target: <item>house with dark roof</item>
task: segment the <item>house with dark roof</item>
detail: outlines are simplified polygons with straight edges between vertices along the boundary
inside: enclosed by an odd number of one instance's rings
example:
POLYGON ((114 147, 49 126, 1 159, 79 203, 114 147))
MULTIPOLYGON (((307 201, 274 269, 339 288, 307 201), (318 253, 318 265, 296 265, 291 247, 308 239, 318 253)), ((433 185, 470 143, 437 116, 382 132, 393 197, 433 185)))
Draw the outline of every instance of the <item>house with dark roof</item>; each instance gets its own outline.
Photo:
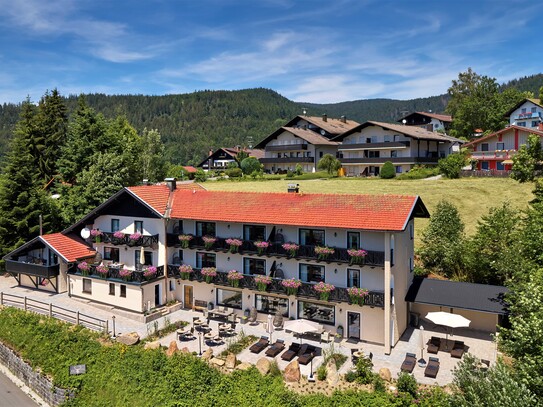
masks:
POLYGON ((227 168, 228 164, 232 162, 236 162, 236 158, 240 151, 244 151, 246 153, 250 156, 260 159, 264 157, 264 151, 260 149, 243 149, 239 147, 233 148, 220 148, 214 151, 209 151, 209 156, 196 166, 197 168, 201 168, 205 171, 214 170, 223 170, 227 168))
POLYGON ((506 113, 505 117, 509 119, 510 125, 512 125, 543 131, 543 105, 539 99, 531 98, 526 98, 519 102, 506 113))
POLYGON ((122 189, 79 221, 62 232, 38 237, 6 256, 6 269, 23 285, 41 288, 44 280, 53 285, 52 291, 67 291, 73 297, 139 313, 161 306, 172 300, 179 300, 185 308, 206 307, 225 307, 239 317, 254 306, 261 320, 278 313, 290 318, 305 318, 323 325, 326 329, 354 340, 381 344, 388 354, 408 325, 408 305, 405 298, 413 277, 414 253, 414 219, 430 217, 426 207, 418 196, 232 192, 208 191, 194 183, 177 183, 170 178, 165 184, 136 186, 122 189), (237 279, 231 279, 232 270, 237 271, 237 279))
POLYGON ((430 112, 413 112, 397 120, 397 122, 406 125, 411 126, 415 126, 420 127, 428 131, 433 132, 438 131, 447 132, 450 128, 452 124, 452 116, 443 114, 438 114, 430 112))
POLYGON ((419 127, 369 121, 354 127, 331 140, 339 143, 338 148, 339 157, 347 175, 358 176, 378 176, 381 168, 387 160, 393 163, 397 173, 408 172, 414 165, 436 165, 439 159, 445 157, 451 153, 459 150, 463 141, 455 138, 419 127))

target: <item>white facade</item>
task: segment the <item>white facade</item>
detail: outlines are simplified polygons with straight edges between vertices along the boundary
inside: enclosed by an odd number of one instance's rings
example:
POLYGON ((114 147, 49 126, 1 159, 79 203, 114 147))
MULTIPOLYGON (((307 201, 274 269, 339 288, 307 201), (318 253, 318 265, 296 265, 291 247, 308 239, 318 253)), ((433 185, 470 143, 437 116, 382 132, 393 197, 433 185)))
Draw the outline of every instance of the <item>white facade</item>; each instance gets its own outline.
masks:
POLYGON ((509 118, 510 125, 516 125, 521 127, 525 127, 531 129, 539 129, 543 121, 543 107, 527 99, 522 105, 512 112, 509 118))

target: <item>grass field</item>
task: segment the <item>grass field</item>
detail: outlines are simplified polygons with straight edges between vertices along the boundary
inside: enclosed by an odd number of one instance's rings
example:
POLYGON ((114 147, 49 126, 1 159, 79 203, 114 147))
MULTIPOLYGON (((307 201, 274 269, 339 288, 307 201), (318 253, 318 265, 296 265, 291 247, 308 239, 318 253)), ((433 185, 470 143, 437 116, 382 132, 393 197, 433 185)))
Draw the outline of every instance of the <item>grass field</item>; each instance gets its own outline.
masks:
MULTIPOLYGON (((355 178, 337 178, 333 179, 287 181, 289 180, 253 181, 208 181, 203 185, 210 190, 273 192, 286 192, 287 184, 294 182, 300 184, 300 190, 306 193, 382 194, 420 195, 431 214, 440 200, 446 200, 452 203, 457 207, 466 226, 466 232, 471 235, 475 230, 478 219, 492 207, 498 206, 506 200, 519 209, 525 209, 532 197, 533 184, 521 184, 508 178, 463 178, 455 180, 442 179, 438 180, 391 180, 355 178)), ((421 230, 427 225, 428 219, 417 219, 416 224, 417 237, 416 241, 419 242, 421 230)))

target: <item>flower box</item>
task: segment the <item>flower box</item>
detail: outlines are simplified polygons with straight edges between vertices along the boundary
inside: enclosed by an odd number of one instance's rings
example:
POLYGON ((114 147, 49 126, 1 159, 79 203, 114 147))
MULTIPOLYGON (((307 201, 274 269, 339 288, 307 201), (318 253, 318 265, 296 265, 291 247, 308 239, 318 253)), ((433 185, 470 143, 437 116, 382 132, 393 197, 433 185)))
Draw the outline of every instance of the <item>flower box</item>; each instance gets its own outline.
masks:
POLYGON ((328 301, 329 297, 331 291, 335 290, 335 286, 334 285, 322 282, 319 282, 313 286, 313 288, 319 295, 320 300, 324 301, 328 301))
POLYGON ((213 246, 213 245, 217 240, 217 238, 216 237, 208 236, 203 236, 202 238, 206 250, 210 250, 213 246))
POLYGON ((347 289, 350 300, 352 304, 363 306, 365 298, 368 294, 369 292, 367 289, 355 287, 351 287, 347 289))
POLYGON ((154 266, 149 266, 144 270, 143 274, 144 278, 145 278, 148 280, 155 278, 157 273, 157 268, 154 266))
POLYGON ((260 275, 255 277, 255 282, 257 285, 257 289, 260 291, 266 291, 268 287, 268 285, 272 283, 272 278, 269 276, 260 275))
POLYGON ((101 241, 102 232, 98 229, 92 229, 90 232, 90 233, 93 238, 94 242, 98 243, 102 242, 101 241))
POLYGON ((180 266, 179 265, 179 270, 181 277, 181 279, 187 280, 190 279, 190 275, 193 273, 193 269, 191 265, 188 265, 184 264, 180 266))
POLYGON ((288 252, 290 257, 295 257, 300 247, 298 244, 290 242, 282 244, 282 248, 284 249, 288 252))
POLYGON ((239 287, 239 283, 242 278, 243 280, 243 274, 239 272, 236 270, 230 270, 227 274, 227 279, 229 280, 232 287, 239 287))
POLYGON ((299 288, 302 284, 301 280, 296 279, 292 278, 293 279, 286 279, 281 282, 281 283, 285 289, 288 295, 296 295, 299 288))
POLYGON ((242 240, 235 238, 229 238, 227 239, 226 239, 225 243, 230 246, 229 248, 229 252, 232 253, 236 253, 239 251, 239 247, 243 244, 242 240))
POLYGON ((78 264, 77 267, 80 271, 83 276, 87 276, 90 269, 90 265, 87 262, 83 261, 78 264))
POLYGON ((138 232, 136 232, 134 233, 129 235, 129 244, 132 245, 136 245, 141 238, 142 238, 142 234, 138 232))
POLYGON ((315 253, 320 260, 326 260, 329 256, 335 254, 335 249, 324 246, 316 246, 314 249, 315 253))
POLYGON ((179 241, 180 241, 182 249, 183 248, 189 248, 190 241, 193 239, 193 236, 189 234, 182 234, 178 236, 179 241))
POLYGON ((119 271, 119 276, 125 281, 130 281, 133 273, 133 271, 125 268, 123 268, 123 269, 119 271))
POLYGON ((368 252, 362 249, 350 249, 346 251, 351 258, 350 260, 350 264, 358 264, 360 265, 365 263, 365 258, 368 252))
POLYGON ((207 268, 202 268, 201 271, 202 276, 204 276, 205 282, 209 284, 213 282, 213 278, 217 275, 217 272, 215 267, 205 267, 207 268))
POLYGON ((255 241, 254 244, 257 249, 259 255, 260 255, 264 254, 270 245, 270 243, 266 241, 255 241))
POLYGON ((100 265, 96 267, 96 271, 101 278, 106 278, 108 274, 109 270, 107 266, 101 265, 100 265))

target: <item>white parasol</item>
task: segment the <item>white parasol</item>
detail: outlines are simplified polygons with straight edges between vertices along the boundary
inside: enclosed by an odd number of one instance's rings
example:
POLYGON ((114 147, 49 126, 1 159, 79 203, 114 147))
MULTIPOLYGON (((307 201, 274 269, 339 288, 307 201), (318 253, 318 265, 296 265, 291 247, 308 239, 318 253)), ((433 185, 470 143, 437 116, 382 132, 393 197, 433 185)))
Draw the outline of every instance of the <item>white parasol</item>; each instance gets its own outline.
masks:
MULTIPOLYGON (((441 325, 447 327, 454 328, 465 327, 469 327, 470 320, 460 315, 441 311, 439 312, 429 312, 425 318, 437 325, 441 325)), ((446 335, 446 341, 448 341, 448 329, 446 335)))
MULTIPOLYGON (((315 332, 319 331, 322 327, 318 323, 304 319, 299 319, 295 320, 289 320, 284 323, 284 329, 300 334, 303 334, 309 332, 315 332)), ((301 336, 300 339, 301 341, 301 336)))
POLYGON ((145 264, 145 256, 144 247, 142 246, 140 250, 140 257, 139 261, 142 266, 145 264))
POLYGON ((267 318, 268 324, 268 332, 270 336, 270 343, 272 343, 272 335, 274 331, 273 320, 273 318, 271 314, 269 314, 267 318))

